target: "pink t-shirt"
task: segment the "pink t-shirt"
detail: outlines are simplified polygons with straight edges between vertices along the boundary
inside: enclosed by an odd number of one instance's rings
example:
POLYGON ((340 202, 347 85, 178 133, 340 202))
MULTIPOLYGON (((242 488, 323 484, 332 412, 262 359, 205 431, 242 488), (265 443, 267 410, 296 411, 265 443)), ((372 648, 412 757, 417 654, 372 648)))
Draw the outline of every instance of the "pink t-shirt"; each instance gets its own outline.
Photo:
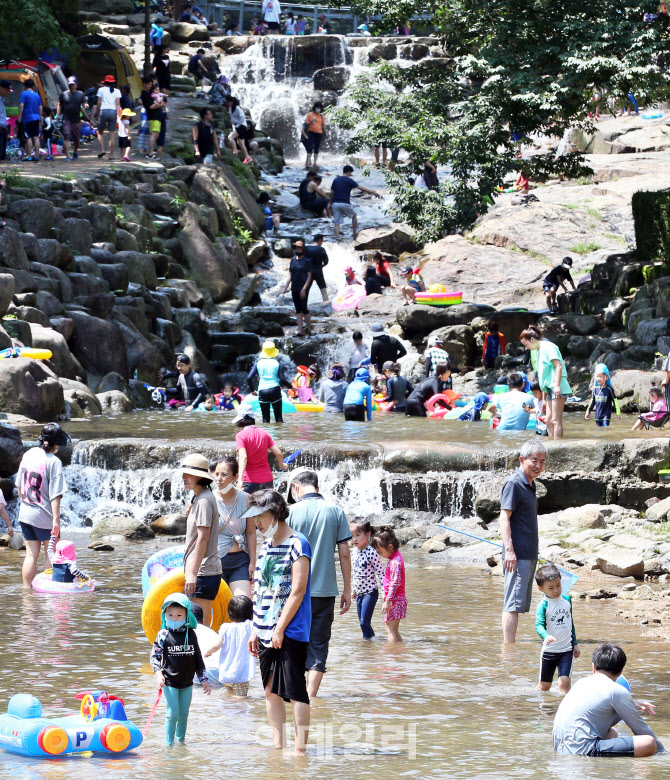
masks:
POLYGON ((388 560, 383 579, 384 600, 392 601, 398 599, 402 599, 406 598, 405 585, 405 571, 403 555, 397 550, 388 560))
POLYGON ((667 411, 666 403, 664 399, 659 399, 652 404, 651 411, 642 415, 641 416, 648 420, 655 421, 662 419, 662 418, 667 411))
POLYGON ((237 450, 244 448, 247 453, 247 465, 243 477, 243 482, 260 483, 272 482, 273 478, 268 461, 268 451, 274 444, 272 437, 263 429, 253 425, 246 427, 235 436, 237 450))

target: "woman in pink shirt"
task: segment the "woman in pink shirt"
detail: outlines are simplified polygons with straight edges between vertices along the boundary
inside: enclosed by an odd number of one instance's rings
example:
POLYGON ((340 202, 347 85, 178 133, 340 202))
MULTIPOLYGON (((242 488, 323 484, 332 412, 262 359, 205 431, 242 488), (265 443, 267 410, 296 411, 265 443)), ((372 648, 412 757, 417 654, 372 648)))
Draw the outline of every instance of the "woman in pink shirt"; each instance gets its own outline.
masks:
POLYGON ((280 471, 284 470, 283 455, 281 451, 267 431, 255 425, 255 418, 247 412, 239 413, 233 421, 241 430, 235 437, 239 466, 237 488, 241 489, 250 494, 260 489, 273 488, 273 476, 267 459, 270 452, 276 457, 280 471))
POLYGON ((405 575, 404 560, 399 551, 400 544, 392 528, 383 526, 375 535, 372 543, 381 557, 388 560, 383 579, 384 599, 382 609, 389 643, 397 643, 403 641, 399 631, 399 621, 407 616, 407 604, 405 588, 405 575))
POLYGON ((631 430, 642 430, 643 428, 647 430, 651 427, 660 428, 664 421, 668 411, 665 399, 664 399, 662 389, 653 385, 649 392, 651 405, 651 410, 638 416, 638 418, 631 430))

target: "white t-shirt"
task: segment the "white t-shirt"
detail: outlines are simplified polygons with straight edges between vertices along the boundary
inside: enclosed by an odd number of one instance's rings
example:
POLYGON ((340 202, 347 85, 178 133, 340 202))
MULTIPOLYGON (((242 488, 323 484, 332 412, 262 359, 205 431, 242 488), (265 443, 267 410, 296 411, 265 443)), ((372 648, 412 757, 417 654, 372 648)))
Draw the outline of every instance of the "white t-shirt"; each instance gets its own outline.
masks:
POLYGON ((121 94, 120 90, 116 89, 111 90, 106 86, 100 88, 97 93, 97 97, 101 99, 100 111, 109 110, 116 110, 116 101, 121 99, 121 94))
POLYGON ((295 19, 287 19, 285 22, 285 29, 287 34, 295 34, 296 30, 296 23, 295 19))
POLYGON ((281 9, 278 0, 263 0, 262 10, 265 22, 274 22, 279 23, 280 19, 281 9))
POLYGON ((241 126, 247 127, 247 121, 244 112, 240 106, 236 106, 233 110, 229 110, 231 121, 234 127, 241 126))
POLYGON ((118 138, 127 138, 129 135, 129 128, 130 120, 126 118, 118 120, 118 138))
POLYGON ((243 683, 250 681, 255 675, 255 658, 249 653, 247 644, 253 629, 252 621, 248 620, 242 623, 223 623, 218 631, 222 641, 222 647, 219 652, 206 659, 207 670, 223 684, 243 683))

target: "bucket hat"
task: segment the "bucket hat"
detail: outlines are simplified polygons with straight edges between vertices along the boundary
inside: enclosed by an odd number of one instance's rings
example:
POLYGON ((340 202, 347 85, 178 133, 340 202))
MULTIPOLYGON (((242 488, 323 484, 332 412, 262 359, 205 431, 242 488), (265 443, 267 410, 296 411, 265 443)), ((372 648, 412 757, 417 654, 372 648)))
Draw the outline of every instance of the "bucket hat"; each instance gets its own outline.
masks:
POLYGON ((208 460, 203 455, 197 454, 190 454, 183 458, 179 468, 182 474, 189 474, 198 477, 211 479, 208 460))
POLYGON ((280 353, 273 341, 265 341, 262 346, 261 351, 261 356, 268 358, 274 358, 280 353))
POLYGON ((52 560, 52 563, 57 564, 72 564, 76 563, 76 552, 74 543, 70 541, 62 540, 57 542, 52 560))

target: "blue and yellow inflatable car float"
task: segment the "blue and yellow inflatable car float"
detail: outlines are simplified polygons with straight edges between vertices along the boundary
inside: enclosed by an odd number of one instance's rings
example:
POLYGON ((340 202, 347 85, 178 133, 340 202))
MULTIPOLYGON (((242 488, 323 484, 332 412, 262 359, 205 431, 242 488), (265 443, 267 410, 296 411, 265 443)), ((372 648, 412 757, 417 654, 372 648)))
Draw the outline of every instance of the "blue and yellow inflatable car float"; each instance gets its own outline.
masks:
POLYGON ((91 751, 112 754, 122 753, 137 747, 142 743, 143 739, 140 729, 126 718, 123 701, 102 691, 78 694, 77 698, 82 698, 80 713, 56 718, 43 718, 41 702, 35 696, 28 694, 15 694, 9 701, 6 714, 0 715, 0 748, 9 752, 37 758, 46 758, 91 751))

